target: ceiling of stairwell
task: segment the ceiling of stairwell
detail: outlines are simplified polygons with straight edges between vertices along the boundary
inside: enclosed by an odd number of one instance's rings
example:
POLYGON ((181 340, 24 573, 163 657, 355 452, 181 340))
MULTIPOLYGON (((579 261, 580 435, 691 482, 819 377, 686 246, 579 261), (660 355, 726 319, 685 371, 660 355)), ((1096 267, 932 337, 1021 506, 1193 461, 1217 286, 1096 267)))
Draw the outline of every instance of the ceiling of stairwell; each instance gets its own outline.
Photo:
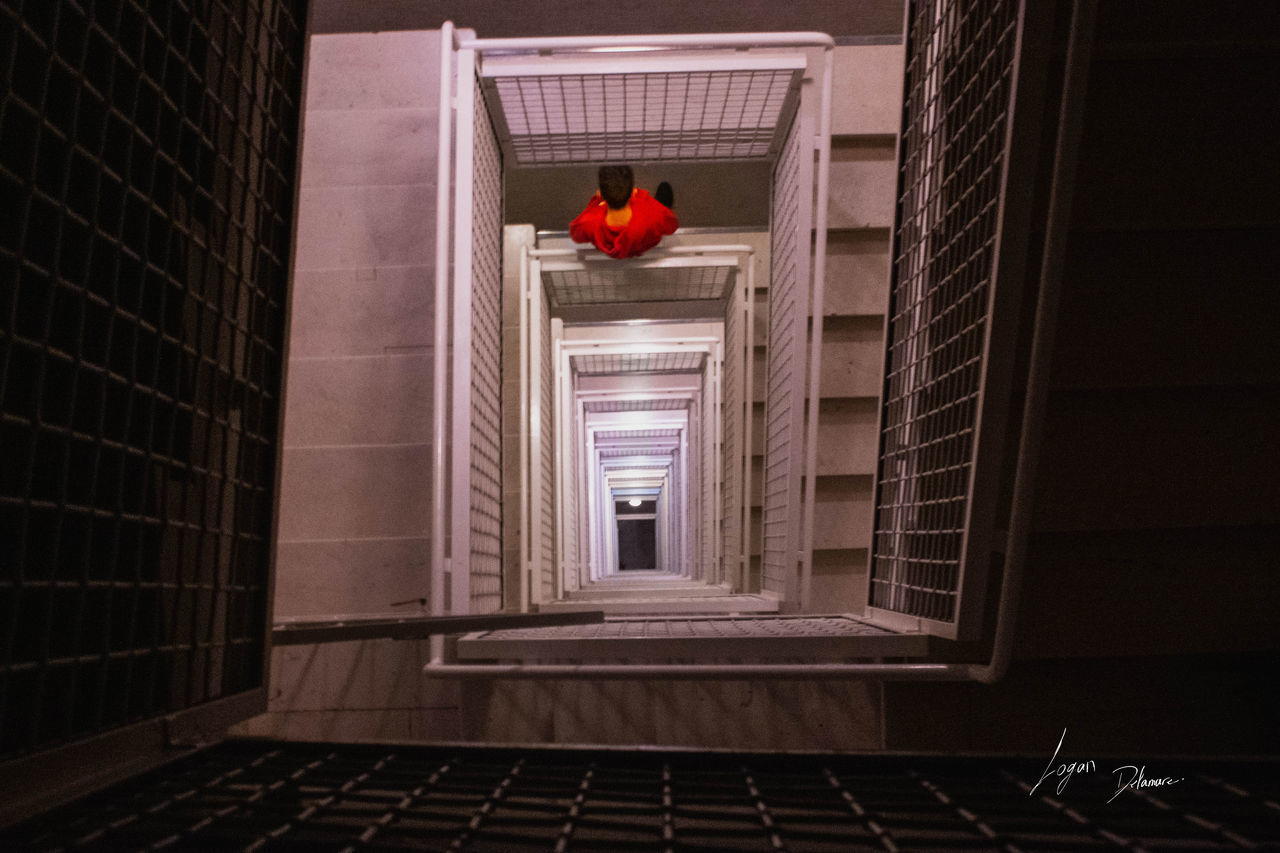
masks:
POLYGON ((742 32, 775 30, 822 31, 842 39, 901 41, 904 18, 902 0, 787 0, 736 0, 732 2, 691 3, 686 0, 646 0, 642 13, 619 14, 619 6, 610 0, 542 0, 527 3, 493 0, 312 0, 308 29, 314 33, 361 32, 406 29, 437 29, 445 19, 475 30, 483 38, 607 34, 699 32, 742 32))

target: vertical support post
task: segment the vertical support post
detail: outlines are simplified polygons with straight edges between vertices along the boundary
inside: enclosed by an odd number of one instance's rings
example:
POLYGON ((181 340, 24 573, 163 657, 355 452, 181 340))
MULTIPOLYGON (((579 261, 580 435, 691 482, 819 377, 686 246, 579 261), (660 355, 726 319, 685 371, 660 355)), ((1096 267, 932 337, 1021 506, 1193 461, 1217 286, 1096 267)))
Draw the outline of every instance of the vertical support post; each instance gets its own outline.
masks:
MULTIPOLYGON (((437 182, 435 260, 434 280, 435 290, 433 350, 433 449, 431 551, 431 584, 430 607, 433 615, 443 615, 448 612, 445 597, 445 580, 447 572, 446 530, 447 396, 448 369, 449 245, 453 88, 452 73, 455 36, 453 23, 447 20, 441 27, 441 39, 437 182)), ((442 638, 433 638, 431 649, 432 662, 439 661, 443 652, 442 638)))
POLYGON ((744 390, 742 396, 743 437, 741 531, 741 550, 738 568, 739 575, 734 592, 747 592, 752 541, 751 527, 754 401, 754 307, 756 296, 755 273, 756 259, 753 251, 749 256, 746 287, 745 352, 744 390))
POLYGON ((600 460, 595 451, 595 429, 587 429, 586 434, 586 463, 584 471, 584 481, 586 485, 586 517, 595 524, 589 524, 586 530, 586 542, 588 542, 588 578, 593 581, 599 579, 604 553, 600 539, 600 520, 602 516, 603 508, 600 504, 599 481, 600 460))
POLYGON ((812 337, 810 348, 808 396, 808 420, 806 426, 806 446, 803 539, 800 575, 800 609, 807 612, 811 605, 812 561, 816 491, 816 469, 820 392, 820 386, 828 215, 831 104, 834 49, 829 46, 824 49, 819 126, 816 142, 818 154, 816 190, 816 202, 812 295, 811 299, 812 337))
POLYGON ((691 495, 688 429, 681 431, 680 444, 680 499, 678 515, 680 530, 680 540, 678 556, 681 575, 690 575, 690 568, 688 563, 690 553, 689 510, 692 504, 691 495))
POLYGON ((567 484, 570 478, 565 476, 565 467, 571 464, 572 455, 567 445, 570 436, 572 396, 568 384, 567 359, 562 351, 563 321, 556 317, 552 322, 554 388, 553 447, 556 451, 554 466, 555 473, 554 530, 556 541, 554 565, 553 594, 561 598, 568 587, 566 580, 567 566, 565 562, 567 552, 565 529, 567 514, 567 484))
POLYGON ((542 585, 542 553, 540 541, 543 515, 542 494, 545 487, 541 460, 542 420, 541 407, 547 403, 541 399, 542 341, 542 310, 540 261, 534 260, 527 294, 528 330, 527 409, 528 424, 528 486, 526 490, 528 506, 528 523, 525 530, 525 552, 529 569, 530 603, 543 604, 542 585))
POLYGON ((529 612, 531 600, 531 572, 529 559, 531 535, 529 516, 530 464, 531 464, 529 423, 528 419, 530 366, 529 361, 529 297, 531 274, 531 266, 536 262, 531 259, 528 245, 523 245, 521 249, 519 304, 519 416, 520 420, 519 435, 520 510, 519 514, 520 612, 529 612))
MULTIPOLYGON (((723 407, 723 371, 724 345, 723 340, 716 347, 716 356, 713 363, 716 371, 712 381, 712 389, 714 396, 712 410, 714 422, 714 439, 711 445, 712 449, 711 458, 713 467, 712 492, 713 506, 709 515, 711 523, 707 530, 719 530, 718 524, 724 513, 722 484, 724 479, 723 452, 724 444, 723 407)), ((716 535, 712 537, 713 582, 721 584, 724 580, 723 536, 716 535)))

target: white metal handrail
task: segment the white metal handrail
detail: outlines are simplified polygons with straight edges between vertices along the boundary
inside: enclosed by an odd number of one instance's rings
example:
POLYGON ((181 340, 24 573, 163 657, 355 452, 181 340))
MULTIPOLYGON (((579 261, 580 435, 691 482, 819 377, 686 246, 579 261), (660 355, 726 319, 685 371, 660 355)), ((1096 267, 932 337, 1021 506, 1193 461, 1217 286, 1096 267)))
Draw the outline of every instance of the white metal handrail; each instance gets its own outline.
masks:
POLYGON ((603 52, 622 49, 650 50, 667 49, 688 49, 692 50, 791 47, 818 47, 830 50, 835 48, 834 38, 826 33, 814 32, 756 32, 750 33, 638 35, 484 39, 480 38, 461 39, 458 44, 460 48, 493 53, 534 53, 548 51, 586 51, 603 52))
MULTIPOLYGON (((446 436, 447 418, 449 286, 450 198, 452 159, 452 109, 453 97, 452 60, 457 41, 454 24, 447 20, 441 27, 440 96, 437 147, 437 180, 434 288, 435 292, 433 350, 433 403, 432 422, 433 454, 431 524, 431 581, 429 607, 432 615, 445 616, 445 573, 446 487, 444 473, 447 469, 446 436)), ((431 644, 431 661, 434 665, 443 655, 443 638, 433 637, 431 644)))

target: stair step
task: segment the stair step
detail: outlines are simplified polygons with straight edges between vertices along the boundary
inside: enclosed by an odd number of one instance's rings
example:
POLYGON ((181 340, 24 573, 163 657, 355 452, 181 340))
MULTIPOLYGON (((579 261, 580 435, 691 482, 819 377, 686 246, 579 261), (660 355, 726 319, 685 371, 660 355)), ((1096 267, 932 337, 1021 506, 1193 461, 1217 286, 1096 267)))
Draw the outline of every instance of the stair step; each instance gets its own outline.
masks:
POLYGON ((547 613, 592 610, 604 611, 607 615, 680 614, 719 613, 776 613, 779 608, 779 601, 774 597, 750 594, 731 594, 686 596, 681 593, 665 595, 647 593, 609 598, 593 598, 582 600, 561 600, 540 605, 539 612, 547 613))
POLYGON ((711 585, 699 582, 691 582, 683 584, 666 581, 654 581, 643 583, 633 581, 616 583, 606 581, 567 593, 564 600, 579 601, 595 601, 628 598, 638 595, 657 598, 666 595, 677 597, 720 597, 732 594, 730 588, 725 585, 711 585))
POLYGON ((551 659, 591 661, 628 659, 737 660, 765 661, 792 660, 814 662, 895 657, 922 657, 928 653, 928 638, 925 634, 896 632, 848 614, 814 616, 806 615, 707 616, 683 618, 617 618, 590 625, 495 630, 469 633, 458 640, 457 653, 459 660, 540 660, 551 659))

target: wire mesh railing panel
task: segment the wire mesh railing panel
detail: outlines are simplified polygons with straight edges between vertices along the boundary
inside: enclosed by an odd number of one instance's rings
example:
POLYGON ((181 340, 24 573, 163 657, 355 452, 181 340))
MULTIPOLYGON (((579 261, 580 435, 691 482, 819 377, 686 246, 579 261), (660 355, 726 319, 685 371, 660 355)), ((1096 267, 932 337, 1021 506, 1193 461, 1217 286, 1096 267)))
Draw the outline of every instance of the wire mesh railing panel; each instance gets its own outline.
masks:
POLYGON ((502 507, 502 399, 501 363, 502 275, 501 267, 503 211, 501 151, 478 85, 474 90, 472 257, 472 371, 471 502, 470 613, 494 612, 502 607, 502 507))
POLYGON ((717 378, 711 369, 703 370, 701 381, 701 395, 694 423, 701 435, 702 450, 697 461, 701 490, 701 519, 698 523, 701 550, 699 576, 712 581, 720 580, 715 571, 719 537, 718 526, 720 519, 716 512, 716 495, 719 488, 717 457, 719 450, 714 424, 718 420, 719 410, 712 418, 712 408, 715 402, 717 378))
POLYGON ((1016 0, 990 0, 967 6, 926 2, 913 4, 908 25, 906 89, 880 449, 878 491, 870 575, 870 602, 878 607, 945 623, 956 619, 984 363, 1009 108, 1018 10, 1016 0))
POLYGON ((566 492, 561 498, 565 509, 564 526, 565 526, 563 563, 565 567, 566 588, 576 588, 583 559, 582 532, 585 525, 581 522, 583 502, 581 491, 583 459, 586 453, 580 419, 581 415, 575 408, 569 412, 570 423, 566 425, 570 458, 568 468, 563 478, 566 492))
POLYGON ((698 351, 666 351, 662 352, 633 352, 575 355, 571 357, 571 367, 581 375, 597 375, 635 373, 693 373, 702 371, 707 353, 698 351))
POLYGON ((0 760, 261 688, 287 287, 304 33, 303 3, 293 0, 162 4, 0 0, 0 199, 0 633, 0 760))
POLYGON ((804 402, 801 384, 806 365, 807 306, 809 231, 806 208, 810 202, 810 170, 805 168, 810 153, 798 120, 792 127, 774 172, 771 223, 771 275, 768 289, 769 311, 765 413, 762 524, 762 588, 784 595, 795 571, 800 513, 800 481, 803 446, 802 423, 804 402))
POLYGON ((610 70, 609 66, 594 62, 590 70, 560 74, 527 68, 509 74, 493 62, 486 63, 486 84, 500 106, 505 130, 504 148, 518 166, 668 161, 767 159, 775 153, 778 124, 785 121, 798 93, 804 62, 800 59, 779 58, 774 67, 681 70, 675 61, 665 62, 670 70, 610 70))
POLYGON ((663 268, 617 265, 615 260, 610 265, 594 264, 578 269, 544 269, 542 276, 553 308, 595 304, 709 300, 718 300, 724 297, 734 278, 734 267, 722 264, 697 266, 686 265, 663 268))
POLYGON ((539 414, 541 425, 537 451, 542 487, 539 493, 541 504, 541 514, 536 546, 541 556, 541 582, 544 600, 551 600, 555 593, 555 460, 553 426, 553 408, 555 379, 552 341, 551 318, 546 293, 544 289, 539 297, 542 302, 540 334, 541 338, 539 376, 541 404, 539 414))
POLYGON ((721 414, 723 427, 720 535, 725 568, 736 581, 737 561, 742 557, 741 538, 741 520, 744 420, 743 388, 745 360, 744 335, 745 320, 741 287, 735 287, 726 310, 724 330, 725 345, 722 376, 723 401, 721 414))
POLYGON ((1280 839, 1276 761, 1189 759, 1162 761, 1180 781, 1156 794, 1130 787, 1117 795, 1111 774, 1076 775, 1065 797, 1036 784, 1044 766, 1018 758, 616 751, 319 744, 230 741, 1 833, 4 849, 39 850, 206 849, 399 851, 407 849, 528 850, 748 850, 838 851, 863 850, 1201 850, 1274 849, 1280 839))

